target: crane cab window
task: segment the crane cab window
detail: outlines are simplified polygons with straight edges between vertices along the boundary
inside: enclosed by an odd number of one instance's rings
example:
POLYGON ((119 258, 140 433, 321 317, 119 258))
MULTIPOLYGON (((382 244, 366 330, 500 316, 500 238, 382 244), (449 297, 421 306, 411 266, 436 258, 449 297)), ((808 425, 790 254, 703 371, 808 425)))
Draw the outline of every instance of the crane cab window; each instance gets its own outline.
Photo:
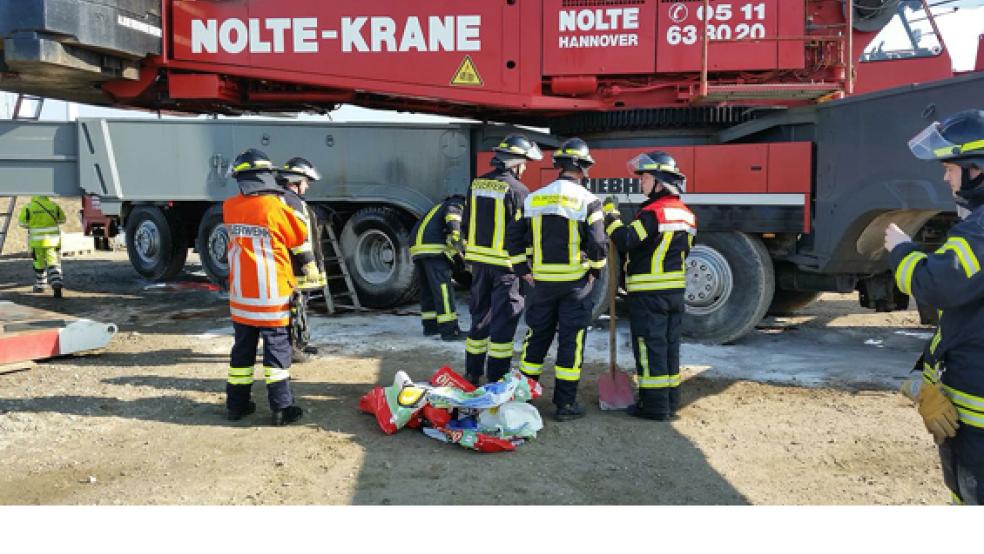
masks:
POLYGON ((903 0, 898 3, 894 17, 878 34, 867 47, 861 57, 862 62, 906 59, 938 56, 943 50, 943 42, 934 29, 930 17, 920 0, 903 0))

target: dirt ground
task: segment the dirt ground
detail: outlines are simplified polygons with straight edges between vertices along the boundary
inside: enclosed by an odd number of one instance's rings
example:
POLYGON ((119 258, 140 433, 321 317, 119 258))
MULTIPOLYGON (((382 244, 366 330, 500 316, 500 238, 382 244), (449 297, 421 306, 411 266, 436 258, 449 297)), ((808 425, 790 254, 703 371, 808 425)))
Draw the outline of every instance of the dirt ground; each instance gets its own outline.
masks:
MULTIPOLYGON (((464 347, 419 337, 415 317, 384 314, 316 318, 315 337, 322 351, 318 359, 292 368, 294 392, 308 412, 301 426, 270 428, 262 381, 253 389, 261 409, 241 423, 223 420, 224 385, 231 331, 224 299, 216 292, 155 287, 137 277, 120 251, 65 260, 67 291, 63 301, 30 294, 30 261, 8 255, 0 260, 0 298, 120 325, 120 332, 104 352, 43 362, 34 370, 0 375, 0 504, 221 504, 631 504, 780 504, 943 504, 948 502, 934 448, 914 409, 893 389, 908 370, 927 333, 914 311, 880 315, 861 311, 850 295, 827 295, 796 317, 766 320, 752 335, 733 346, 685 345, 682 418, 670 424, 648 422, 598 410, 595 379, 605 368, 607 332, 592 331, 580 400, 589 406, 588 418, 560 425, 550 420, 552 376, 545 379, 547 393, 537 401, 546 425, 537 439, 508 454, 483 455, 439 443, 409 429, 387 437, 357 407, 358 398, 376 384, 388 384, 399 369, 422 381, 442 363, 461 368, 464 347)), ((619 353, 622 366, 632 362, 625 347, 619 353)), ((202 281, 198 273, 182 276, 188 282, 202 281)))

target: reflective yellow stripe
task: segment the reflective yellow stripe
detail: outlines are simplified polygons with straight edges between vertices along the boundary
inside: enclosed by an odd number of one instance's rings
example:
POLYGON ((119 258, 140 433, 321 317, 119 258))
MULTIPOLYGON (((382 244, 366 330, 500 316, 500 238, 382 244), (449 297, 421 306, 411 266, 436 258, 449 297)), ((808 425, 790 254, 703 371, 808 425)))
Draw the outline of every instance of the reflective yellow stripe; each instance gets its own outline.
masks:
POLYGON ((432 311, 430 312, 422 312, 421 315, 422 320, 435 320, 437 317, 437 313, 432 311))
POLYGON ((489 338, 479 340, 467 338, 465 344, 466 352, 470 354, 484 354, 488 351, 489 345, 489 338))
POLYGON ((637 337, 637 341, 639 354, 639 362, 643 370, 642 378, 649 378, 649 370, 648 355, 646 345, 643 337, 637 337))
POLYGON ((579 368, 570 368, 559 366, 555 366, 555 376, 557 380, 568 381, 579 381, 581 372, 579 368))
POLYGON ((584 340, 585 330, 581 328, 576 335, 574 359, 574 368, 580 371, 583 360, 584 340))
POLYGON ((457 214, 448 213, 445 217, 445 222, 458 221, 460 222, 462 219, 461 215, 457 214))
POLYGON ((299 246, 291 249, 291 252, 296 255, 297 255, 309 252, 313 252, 313 248, 310 242, 305 242, 299 246))
POLYGON ((932 339, 929 348, 930 354, 934 354, 942 338, 942 331, 941 327, 938 327, 937 330, 932 339))
POLYGON ((911 295, 911 282, 914 270, 919 261, 926 259, 928 256, 922 252, 915 251, 904 257, 897 267, 895 274, 896 285, 904 294, 911 295))
POLYGON ((590 260, 587 262, 589 267, 593 269, 601 269, 607 266, 607 259, 601 259, 603 260, 594 261, 590 260))
POLYGON ((964 144, 960 146, 961 153, 964 153, 973 150, 984 148, 984 140, 975 140, 977 141, 972 141, 964 144))
POLYGON ((503 200, 499 198, 495 198, 495 216, 492 247, 500 251, 504 251, 505 219, 505 209, 503 200))
POLYGON ((674 387, 673 381, 669 375, 660 375, 662 376, 643 377, 639 379, 639 387, 642 389, 651 389, 670 388, 674 387))
POLYGON ((440 285, 444 312, 437 318, 439 323, 444 323, 458 319, 455 312, 452 310, 449 295, 447 283, 443 283, 440 285))
POLYGON ((951 502, 955 505, 963 505, 963 502, 961 498, 955 493, 951 491, 951 502))
POLYGON ((636 232, 638 236, 640 241, 644 240, 648 237, 648 233, 646 230, 642 220, 636 220, 630 225, 636 232))
POLYGON ((514 348, 512 342, 498 343, 490 342, 488 348, 488 355, 493 358, 502 359, 508 359, 512 357, 514 348))
POLYGON ((442 204, 437 204, 429 211, 421 222, 419 226, 415 243, 415 246, 424 244, 424 233, 430 221, 439 210, 442 204))
POLYGON ((674 232, 670 231, 662 233, 662 239, 659 246, 654 253, 653 257, 651 274, 664 274, 664 265, 666 254, 673 238, 674 232))
POLYGON ((587 225, 592 225, 595 223, 604 219, 604 214, 600 211, 595 211, 588 216, 587 221, 587 225))
POLYGON ((533 233, 534 256, 534 260, 533 262, 534 266, 540 266, 543 264, 542 255, 542 216, 536 215, 531 220, 531 225, 533 233))
MULTIPOLYGON (((568 223, 568 254, 567 258, 571 264, 579 263, 581 259, 580 238, 578 230, 578 221, 569 218, 568 223)), ((542 248, 542 244, 538 245, 542 248)))
POLYGON ((506 256, 500 257, 468 252, 465 256, 466 261, 485 263, 491 265, 509 268, 513 267, 507 255, 506 256))
POLYGON ((410 254, 413 256, 424 254, 444 254, 446 251, 446 245, 424 244, 422 245, 415 245, 410 248, 410 254))
POLYGON ((544 372, 542 371, 543 364, 536 364, 522 360, 520 367, 521 372, 525 375, 533 377, 540 375, 544 372))
POLYGON ((940 255, 947 251, 951 251, 955 253, 965 273, 967 278, 970 278, 980 271, 981 267, 977 257, 966 240, 960 237, 950 237, 942 247, 935 252, 940 255))
POLYGON ((617 219, 610 223, 606 229, 606 234, 610 235, 616 230, 624 225, 621 221, 617 219))
POLYGON ((290 374, 288 369, 265 367, 265 376, 267 384, 275 383, 289 379, 290 374))
POLYGON ((516 265, 527 262, 527 257, 525 253, 520 254, 512 257, 510 259, 511 264, 516 265))
POLYGON ((254 369, 253 367, 243 368, 238 368, 230 367, 228 370, 228 376, 227 383, 234 385, 248 385, 252 384, 254 380, 253 375, 254 369))

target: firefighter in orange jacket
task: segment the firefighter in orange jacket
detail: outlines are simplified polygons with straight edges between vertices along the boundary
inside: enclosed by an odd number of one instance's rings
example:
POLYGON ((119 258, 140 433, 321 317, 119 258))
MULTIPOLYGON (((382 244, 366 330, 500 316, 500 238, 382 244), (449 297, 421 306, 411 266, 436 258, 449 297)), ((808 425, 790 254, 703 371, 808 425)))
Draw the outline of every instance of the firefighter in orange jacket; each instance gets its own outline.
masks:
POLYGON ((276 182, 271 161, 264 153, 250 148, 234 160, 229 172, 237 180, 241 193, 226 200, 223 206, 223 220, 230 237, 228 256, 229 264, 229 300, 235 335, 227 383, 227 419, 235 421, 254 412, 257 406, 250 399, 258 340, 263 337, 263 362, 273 425, 278 426, 299 421, 304 411, 296 405, 288 382, 292 351, 289 337, 290 297, 296 285, 291 259, 291 249, 299 247, 305 240, 307 230, 305 221, 288 205, 283 196, 284 190, 276 182))

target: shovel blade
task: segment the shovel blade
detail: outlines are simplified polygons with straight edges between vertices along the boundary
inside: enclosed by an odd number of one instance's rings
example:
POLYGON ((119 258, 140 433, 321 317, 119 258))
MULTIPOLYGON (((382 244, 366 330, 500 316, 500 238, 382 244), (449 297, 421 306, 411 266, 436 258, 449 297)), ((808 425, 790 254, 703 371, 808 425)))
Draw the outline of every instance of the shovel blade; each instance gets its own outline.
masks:
POLYGON ((629 375, 619 370, 615 369, 606 372, 598 378, 599 403, 602 410, 624 410, 635 403, 635 399, 631 380, 629 375))

